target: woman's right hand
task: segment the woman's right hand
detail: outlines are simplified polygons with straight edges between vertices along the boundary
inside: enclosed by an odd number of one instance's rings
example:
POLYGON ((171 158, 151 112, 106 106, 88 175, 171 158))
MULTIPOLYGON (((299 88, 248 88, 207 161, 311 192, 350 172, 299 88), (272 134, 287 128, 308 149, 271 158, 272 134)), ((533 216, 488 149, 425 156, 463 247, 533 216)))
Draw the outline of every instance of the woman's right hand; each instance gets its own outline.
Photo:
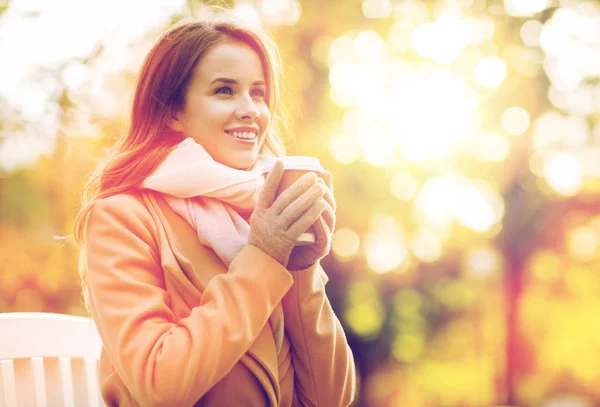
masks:
POLYGON ((324 187, 315 173, 306 173, 276 197, 276 192, 284 172, 283 162, 277 159, 265 182, 249 222, 250 226, 248 243, 261 249, 275 259, 286 268, 290 255, 298 237, 317 221, 327 206, 322 199, 325 191, 324 187))

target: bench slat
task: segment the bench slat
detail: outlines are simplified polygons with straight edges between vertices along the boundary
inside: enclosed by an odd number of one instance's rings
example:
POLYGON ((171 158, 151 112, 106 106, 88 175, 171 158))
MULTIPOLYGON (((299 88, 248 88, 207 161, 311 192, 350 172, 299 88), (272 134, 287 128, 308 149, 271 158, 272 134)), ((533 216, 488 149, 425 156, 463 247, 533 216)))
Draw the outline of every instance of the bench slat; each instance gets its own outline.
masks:
POLYGON ((33 357, 29 360, 31 360, 32 370, 33 376, 36 407, 47 407, 47 398, 45 381, 44 370, 44 362, 43 358, 39 357, 33 357))
POLYGON ((12 360, 1 360, 0 364, 2 375, 4 395, 4 406, 16 406, 16 389, 14 369, 14 365, 12 360))
POLYGON ((74 397, 72 375, 71 357, 59 357, 59 364, 63 396, 64 407, 74 407, 74 397))
POLYGON ((91 407, 99 407, 100 396, 99 387, 98 385, 99 381, 97 370, 97 360, 89 358, 84 358, 84 363, 86 379, 88 399, 88 405, 91 407))

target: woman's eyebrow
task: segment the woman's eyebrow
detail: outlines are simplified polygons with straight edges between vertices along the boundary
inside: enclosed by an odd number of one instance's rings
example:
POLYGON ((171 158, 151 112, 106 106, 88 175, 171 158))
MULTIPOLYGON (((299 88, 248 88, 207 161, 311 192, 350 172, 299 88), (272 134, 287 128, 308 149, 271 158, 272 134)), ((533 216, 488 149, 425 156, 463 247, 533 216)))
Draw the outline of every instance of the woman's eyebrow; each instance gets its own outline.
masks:
MULTIPOLYGON (((209 84, 211 85, 216 82, 222 82, 228 84, 238 84, 238 82, 236 80, 227 78, 216 78, 209 84)), ((265 85, 264 81, 259 80, 252 83, 252 85, 260 85, 264 86, 265 85)))

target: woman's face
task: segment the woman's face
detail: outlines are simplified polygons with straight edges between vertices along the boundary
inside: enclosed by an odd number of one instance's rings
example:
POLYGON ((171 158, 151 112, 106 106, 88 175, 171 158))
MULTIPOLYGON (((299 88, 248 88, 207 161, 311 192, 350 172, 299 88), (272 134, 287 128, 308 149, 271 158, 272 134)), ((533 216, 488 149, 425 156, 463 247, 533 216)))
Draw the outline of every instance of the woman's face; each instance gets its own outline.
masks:
POLYGON ((226 40, 216 45, 206 52, 196 66, 190 83, 185 95, 185 106, 171 123, 171 127, 202 145, 215 161, 236 169, 249 169, 256 161, 260 147, 263 143, 270 120, 270 112, 266 103, 266 87, 261 60, 255 51, 245 43, 233 40, 226 40))

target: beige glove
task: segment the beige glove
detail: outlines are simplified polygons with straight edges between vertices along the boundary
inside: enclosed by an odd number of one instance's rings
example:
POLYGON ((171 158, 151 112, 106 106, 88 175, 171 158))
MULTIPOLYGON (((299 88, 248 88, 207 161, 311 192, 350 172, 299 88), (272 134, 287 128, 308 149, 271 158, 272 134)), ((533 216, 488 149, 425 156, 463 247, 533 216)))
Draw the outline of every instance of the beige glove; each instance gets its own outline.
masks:
POLYGON ((322 198, 326 189, 318 176, 313 173, 305 174, 283 191, 275 200, 275 195, 284 171, 283 163, 278 159, 267 177, 250 220, 250 228, 248 242, 264 251, 285 267, 287 267, 290 255, 298 237, 317 221, 326 208, 326 203, 322 198))
POLYGON ((313 226, 315 234, 315 242, 309 245, 301 246, 297 246, 293 248, 288 265, 289 271, 295 271, 307 268, 319 261, 329 253, 331 249, 331 243, 336 219, 335 215, 336 207, 336 203, 334 198, 332 178, 330 172, 324 171, 320 180, 327 186, 324 196, 321 200, 325 202, 326 208, 322 215, 313 226))

